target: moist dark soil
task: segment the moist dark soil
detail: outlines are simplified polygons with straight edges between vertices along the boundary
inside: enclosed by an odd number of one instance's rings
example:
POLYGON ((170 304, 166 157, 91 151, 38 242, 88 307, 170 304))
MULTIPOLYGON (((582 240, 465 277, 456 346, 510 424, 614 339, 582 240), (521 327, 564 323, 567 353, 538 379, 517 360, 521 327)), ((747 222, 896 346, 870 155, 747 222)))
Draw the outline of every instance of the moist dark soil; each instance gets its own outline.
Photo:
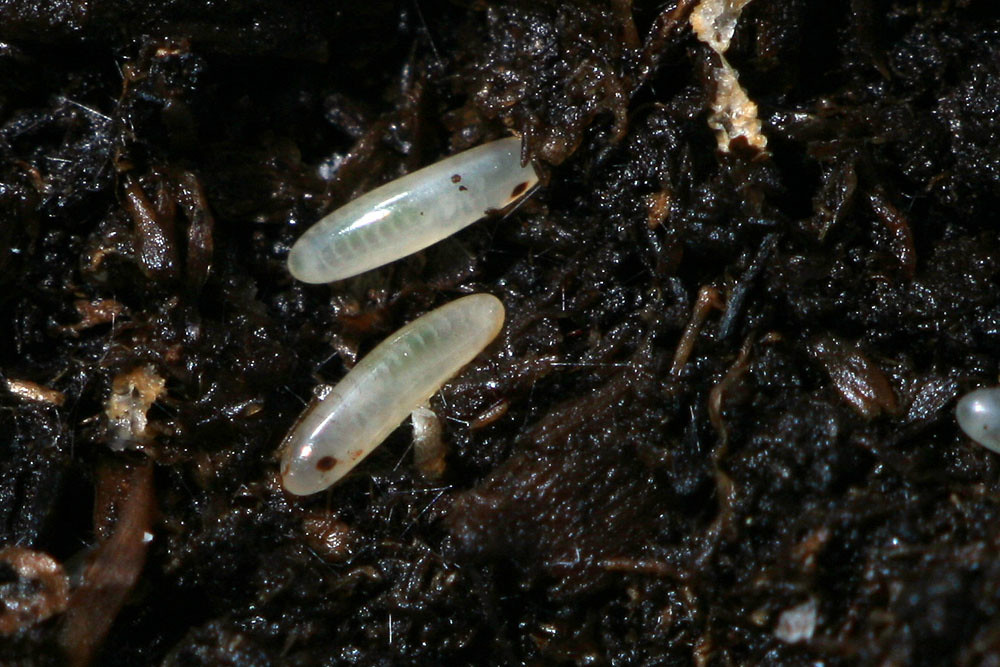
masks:
POLYGON ((1000 664, 1000 458, 962 435, 954 420, 954 401, 971 388, 997 383, 1000 336, 1000 7, 988 0, 752 0, 742 12, 727 57, 758 109, 766 151, 737 140, 721 147, 709 125, 720 57, 693 34, 688 19, 696 0, 522 0, 276 1, 9 0, 0 5, 0 662, 11 665, 883 665, 1000 664), (434 307, 474 291, 495 294, 508 309, 501 337, 432 399, 448 450, 442 477, 428 481, 414 465, 408 423, 331 490, 299 499, 282 491, 275 451, 316 388, 335 381, 389 333, 434 307), (378 185, 461 150, 517 133, 544 181, 517 209, 488 217, 429 249, 353 279, 315 287, 292 280, 284 264, 291 243, 320 216, 378 185))

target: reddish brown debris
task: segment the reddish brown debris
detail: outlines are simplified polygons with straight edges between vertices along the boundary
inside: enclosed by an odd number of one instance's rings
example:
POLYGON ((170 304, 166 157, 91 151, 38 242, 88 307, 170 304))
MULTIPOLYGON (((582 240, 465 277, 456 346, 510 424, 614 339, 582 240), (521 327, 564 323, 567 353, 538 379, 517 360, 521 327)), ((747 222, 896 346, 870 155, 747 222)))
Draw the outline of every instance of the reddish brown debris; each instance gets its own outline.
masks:
POLYGON ((809 350, 823 366, 841 397, 862 416, 869 419, 879 416, 884 411, 894 415, 899 409, 895 393, 884 372, 874 363, 856 346, 834 337, 826 337, 813 341, 809 350))
POLYGON ((112 463, 101 470, 98 486, 98 502, 95 506, 97 530, 109 535, 100 541, 84 569, 80 584, 72 592, 59 637, 71 665, 82 666, 90 663, 138 579, 145 562, 147 549, 152 537, 152 523, 155 511, 155 496, 152 465, 148 463, 131 467, 112 463))
POLYGON ((869 201, 872 208, 888 232, 890 240, 889 244, 905 277, 911 279, 915 276, 917 265, 917 257, 912 229, 907 218, 889 200, 887 196, 881 188, 877 189, 869 194, 869 201))
POLYGON ((669 190, 665 189, 647 197, 648 203, 648 225, 650 229, 655 229, 665 222, 670 214, 671 206, 671 195, 669 190))
POLYGON ((714 309, 721 310, 724 306, 720 293, 714 286, 703 286, 700 290, 687 325, 676 347, 670 373, 675 376, 681 373, 691 354, 702 326, 709 313, 714 309))
POLYGON ((709 419, 723 443, 728 443, 728 434, 723 417, 724 402, 727 394, 736 386, 749 369, 750 357, 754 341, 752 334, 745 339, 737 357, 729 368, 721 381, 712 387, 708 399, 708 407, 709 419))
POLYGON ((120 316, 124 314, 126 309, 123 304, 113 299, 98 299, 90 300, 80 299, 74 302, 74 306, 81 317, 79 322, 63 327, 63 330, 78 332, 92 327, 114 322, 120 316))
POLYGON ((335 518, 328 513, 314 512, 309 514, 303 519, 302 526, 306 541, 314 551, 324 559, 333 562, 343 562, 349 559, 354 550, 357 534, 348 524, 335 518))
POLYGON ((487 426, 502 418, 509 411, 509 402, 502 399, 474 417, 469 426, 470 430, 477 430, 487 426))
POLYGON ((135 244, 140 265, 150 277, 174 278, 178 269, 178 251, 176 246, 173 211, 164 206, 155 207, 147 197, 140 184, 135 178, 128 176, 125 180, 123 204, 133 220, 135 244))
POLYGON ((195 174, 184 170, 174 180, 174 196, 184 213, 188 222, 185 267, 186 279, 189 287, 195 290, 200 290, 208 278, 214 253, 214 232, 215 222, 202 184, 195 174))

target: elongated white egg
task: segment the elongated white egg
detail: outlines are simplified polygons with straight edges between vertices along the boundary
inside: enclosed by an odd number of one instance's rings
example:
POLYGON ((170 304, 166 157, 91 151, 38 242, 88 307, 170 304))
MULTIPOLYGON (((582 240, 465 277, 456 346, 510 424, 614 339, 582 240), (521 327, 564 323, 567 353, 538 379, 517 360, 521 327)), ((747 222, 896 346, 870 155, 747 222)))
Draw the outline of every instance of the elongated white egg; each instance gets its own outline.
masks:
POLYGON ((453 234, 481 218, 489 211, 503 209, 525 195, 539 180, 532 164, 522 167, 520 163, 520 138, 511 137, 482 145, 457 154, 379 187, 327 215, 306 231, 294 244, 288 256, 288 269, 295 278, 308 283, 332 282, 356 275, 416 252, 453 234))
POLYGON ((306 495, 322 491, 340 479, 386 438, 412 411, 430 398, 443 384, 480 353, 499 332, 504 322, 504 308, 498 298, 488 294, 475 294, 458 299, 426 314, 397 331, 368 354, 325 396, 308 407, 282 443, 281 473, 284 486, 291 494, 306 495))
POLYGON ((981 445, 996 452, 1000 452, 1000 388, 979 388, 960 398, 956 408, 956 420, 964 432, 972 439, 981 445))

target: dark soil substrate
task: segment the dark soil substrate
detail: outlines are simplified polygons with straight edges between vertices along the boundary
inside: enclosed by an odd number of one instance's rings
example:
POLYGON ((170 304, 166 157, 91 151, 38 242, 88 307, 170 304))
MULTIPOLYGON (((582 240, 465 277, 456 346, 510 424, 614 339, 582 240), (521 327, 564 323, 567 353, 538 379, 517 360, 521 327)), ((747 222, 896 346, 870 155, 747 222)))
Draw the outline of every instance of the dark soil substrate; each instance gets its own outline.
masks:
POLYGON ((997 383, 1000 336, 1000 7, 990 0, 754 0, 744 9, 728 57, 760 111, 767 152, 736 142, 721 152, 708 122, 718 56, 692 34, 687 17, 695 1, 403 0, 396 2, 11 0, 0 3, 0 654, 3 664, 206 665, 490 665, 995 664, 1000 660, 1000 504, 997 456, 966 439, 953 421, 954 400, 969 388, 997 383), (405 425, 344 481, 325 493, 298 499, 282 492, 274 451, 317 385, 334 381, 388 333, 432 308, 469 292, 492 292, 509 312, 502 337, 433 399, 449 449, 443 478, 427 482, 412 465, 410 429, 405 425), (289 245, 320 215, 385 181, 513 130, 544 173, 544 185, 512 213, 485 219, 427 251, 330 287, 297 284, 284 268, 289 245))

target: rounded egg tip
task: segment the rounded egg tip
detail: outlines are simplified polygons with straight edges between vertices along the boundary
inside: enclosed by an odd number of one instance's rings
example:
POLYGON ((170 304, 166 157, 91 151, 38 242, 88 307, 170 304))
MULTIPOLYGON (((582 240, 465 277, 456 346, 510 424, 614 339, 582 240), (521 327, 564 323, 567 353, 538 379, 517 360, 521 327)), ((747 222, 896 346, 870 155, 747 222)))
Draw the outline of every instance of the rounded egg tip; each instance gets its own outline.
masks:
POLYGON ((328 464, 329 457, 319 457, 313 454, 313 448, 307 444, 289 442, 285 444, 280 463, 281 480, 283 488, 292 495, 301 496, 310 495, 324 490, 333 484, 336 479, 331 476, 333 465, 328 464))
POLYGON ((467 299, 476 301, 486 313, 494 317, 503 317, 505 313, 504 307, 502 301, 492 294, 486 293, 477 293, 468 296, 467 299))
POLYGON ((294 244, 289 252, 287 259, 287 267, 292 277, 299 281, 314 284, 324 282, 323 280, 317 280, 317 272, 315 263, 311 258, 314 256, 305 248, 301 239, 294 244))
POLYGON ((324 490, 330 487, 335 480, 327 480, 325 475, 313 470, 300 462, 286 466, 282 466, 281 484, 288 493, 298 496, 307 496, 324 490))
MULTIPOLYGON (((317 235, 314 231, 315 227, 308 230, 294 243, 287 256, 286 265, 291 276, 298 281, 310 284, 325 284, 339 281, 356 275, 374 267, 355 261, 339 262, 332 264, 325 260, 322 253, 317 251, 317 235)), ((321 236, 318 242, 322 242, 321 236)))
POLYGON ((505 308, 501 300, 492 294, 486 293, 477 293, 464 297, 459 300, 476 308, 480 321, 486 322, 491 325, 489 329, 491 333, 490 340, 496 336, 502 328, 506 316, 505 308))
POLYGON ((303 496, 310 495, 315 492, 312 488, 301 483, 298 475, 294 474, 291 470, 285 471, 283 469, 281 477, 282 486, 287 493, 297 496, 303 496))
POLYGON ((972 439, 981 445, 996 452, 1000 452, 1000 388, 990 387, 977 389, 965 395, 959 400, 955 410, 956 420, 961 429, 972 439))

